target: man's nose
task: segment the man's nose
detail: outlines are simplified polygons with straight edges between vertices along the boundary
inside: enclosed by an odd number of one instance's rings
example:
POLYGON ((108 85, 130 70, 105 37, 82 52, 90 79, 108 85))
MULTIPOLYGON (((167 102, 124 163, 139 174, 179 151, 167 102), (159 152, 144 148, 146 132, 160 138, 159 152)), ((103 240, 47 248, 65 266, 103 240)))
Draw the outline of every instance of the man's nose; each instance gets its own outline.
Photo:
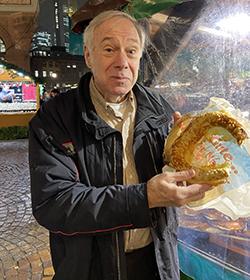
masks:
POLYGON ((120 68, 128 68, 128 59, 127 55, 125 51, 119 51, 116 56, 115 59, 115 67, 120 68))

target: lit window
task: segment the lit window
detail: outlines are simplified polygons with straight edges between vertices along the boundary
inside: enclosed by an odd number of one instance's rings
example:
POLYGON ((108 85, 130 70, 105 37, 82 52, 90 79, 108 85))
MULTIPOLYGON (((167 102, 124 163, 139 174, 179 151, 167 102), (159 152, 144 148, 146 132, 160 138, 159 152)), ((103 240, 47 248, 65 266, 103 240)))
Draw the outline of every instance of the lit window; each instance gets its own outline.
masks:
POLYGON ((39 73, 38 70, 35 70, 34 75, 35 73, 35 77, 39 77, 39 73))
POLYGON ((43 77, 47 77, 47 72, 46 71, 42 71, 42 73, 43 77))
POLYGON ((74 68, 78 67, 76 65, 72 65, 73 69, 74 68))
POLYGON ((0 37, 0 53, 5 53, 6 52, 6 48, 4 43, 2 39, 0 37))

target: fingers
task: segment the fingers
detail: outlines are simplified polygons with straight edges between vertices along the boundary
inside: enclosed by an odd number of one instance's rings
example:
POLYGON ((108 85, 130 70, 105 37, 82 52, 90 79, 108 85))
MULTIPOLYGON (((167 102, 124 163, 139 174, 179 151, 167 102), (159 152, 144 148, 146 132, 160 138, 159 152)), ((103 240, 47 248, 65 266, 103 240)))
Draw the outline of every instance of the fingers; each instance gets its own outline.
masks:
POLYGON ((211 190, 211 185, 205 184, 193 184, 195 185, 190 185, 184 188, 183 187, 178 189, 177 199, 176 201, 177 206, 182 206, 194 201, 202 199, 207 191, 211 190))
POLYGON ((212 189, 211 185, 205 184, 192 184, 194 185, 190 185, 184 188, 181 188, 182 196, 185 196, 187 198, 191 198, 196 196, 197 195, 201 195, 208 191, 212 189))
POLYGON ((186 180, 190 179, 195 176, 195 171, 192 169, 190 169, 188 170, 176 172, 167 172, 163 173, 167 176, 167 180, 170 182, 179 182, 188 181, 186 180))
POLYGON ((211 186, 207 184, 194 184, 187 186, 178 186, 177 181, 182 182, 194 176, 195 174, 194 170, 190 169, 190 170, 178 172, 168 172, 159 174, 151 178, 147 183, 147 190, 148 202, 149 208, 159 207, 176 206, 182 206, 190 202, 203 198, 205 192, 211 189, 211 186))
POLYGON ((169 172, 168 177, 172 182, 176 183, 177 188, 178 186, 177 193, 178 191, 177 198, 177 204, 178 206, 182 206, 192 201, 195 201, 203 198, 206 192, 212 189, 212 186, 208 184, 194 184, 183 187, 184 186, 183 182, 184 182, 191 178, 195 176, 195 172, 193 169, 189 169, 191 170, 187 170, 178 172, 169 172), (182 187, 179 186, 180 183, 182 187))
POLYGON ((177 111, 173 113, 173 118, 175 124, 182 116, 180 112, 177 111))

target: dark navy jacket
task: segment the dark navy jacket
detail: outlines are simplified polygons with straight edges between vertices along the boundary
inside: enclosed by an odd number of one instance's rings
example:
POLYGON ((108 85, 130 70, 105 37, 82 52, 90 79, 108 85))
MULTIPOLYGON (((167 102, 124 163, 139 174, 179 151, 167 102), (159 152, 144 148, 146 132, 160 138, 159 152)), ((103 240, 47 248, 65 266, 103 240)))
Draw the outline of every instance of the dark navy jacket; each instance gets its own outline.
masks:
POLYGON ((168 133, 173 110, 162 96, 152 93, 137 83, 133 89, 137 102, 133 149, 140 184, 124 186, 122 180, 123 176, 122 159, 122 137, 120 133, 109 126, 97 115, 90 98, 89 89, 90 74, 86 74, 81 80, 77 90, 62 94, 47 102, 42 106, 30 123, 29 156, 30 166, 32 205, 33 213, 38 223, 48 229, 50 233, 50 242, 52 259, 55 271, 54 280, 126 280, 123 232, 125 230, 144 227, 150 227, 155 247, 156 257, 161 279, 179 279, 179 273, 177 253, 177 240, 176 236, 177 224, 176 209, 172 207, 149 209, 147 200, 146 181, 161 171, 163 164, 162 156, 165 137, 168 133))

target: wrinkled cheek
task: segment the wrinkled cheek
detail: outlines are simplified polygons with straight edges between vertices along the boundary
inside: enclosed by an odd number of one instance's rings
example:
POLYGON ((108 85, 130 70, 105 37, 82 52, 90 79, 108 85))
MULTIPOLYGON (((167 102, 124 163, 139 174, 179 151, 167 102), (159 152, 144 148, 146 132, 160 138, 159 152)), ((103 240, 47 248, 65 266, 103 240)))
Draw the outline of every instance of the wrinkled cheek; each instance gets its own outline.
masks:
POLYGON ((132 74, 134 79, 137 80, 139 69, 139 65, 137 65, 137 66, 133 68, 132 74))
POLYGON ((138 78, 138 70, 137 72, 133 74, 133 76, 131 80, 133 84, 133 86, 136 82, 138 78))

